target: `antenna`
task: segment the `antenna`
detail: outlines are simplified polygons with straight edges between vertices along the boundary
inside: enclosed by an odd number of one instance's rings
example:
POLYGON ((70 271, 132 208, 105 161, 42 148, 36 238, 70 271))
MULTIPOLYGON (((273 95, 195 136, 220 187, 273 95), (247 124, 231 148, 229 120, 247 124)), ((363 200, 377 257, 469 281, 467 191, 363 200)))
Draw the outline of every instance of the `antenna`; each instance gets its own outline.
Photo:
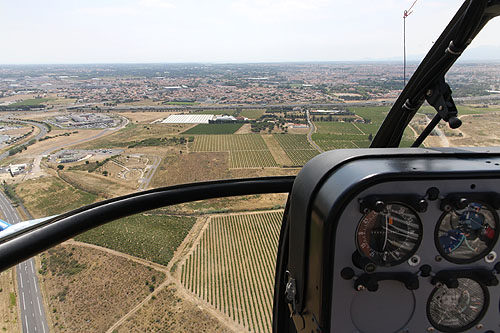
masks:
POLYGON ((406 19, 409 15, 413 13, 413 8, 418 0, 415 0, 409 9, 404 11, 403 20, 403 38, 404 58, 404 74, 403 78, 404 82, 404 86, 406 86, 406 19))

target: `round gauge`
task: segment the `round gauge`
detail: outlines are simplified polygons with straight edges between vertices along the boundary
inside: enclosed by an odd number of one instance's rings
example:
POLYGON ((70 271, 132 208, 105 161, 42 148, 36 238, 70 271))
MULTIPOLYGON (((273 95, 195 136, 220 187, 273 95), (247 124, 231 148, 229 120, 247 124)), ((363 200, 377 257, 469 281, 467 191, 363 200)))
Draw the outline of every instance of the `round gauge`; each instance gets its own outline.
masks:
POLYGON ((489 297, 487 289, 474 280, 466 278, 458 278, 459 283, 458 288, 448 288, 444 285, 435 288, 432 292, 427 303, 427 314, 430 322, 437 330, 445 332, 463 332, 474 326, 483 316, 487 309, 489 301, 489 297))
POLYGON ((470 263, 480 259, 490 252, 498 238, 497 225, 498 218, 494 210, 485 204, 474 202, 469 204, 466 208, 459 210, 452 210, 443 214, 439 222, 436 227, 435 236, 436 245, 441 255, 451 262, 458 263, 470 263))
POLYGON ((399 264, 409 259, 416 251, 422 239, 422 225, 420 220, 414 210, 404 204, 396 203, 388 203, 381 212, 371 211, 364 215, 358 225, 356 234, 358 251, 374 263, 380 266, 391 266, 399 264))

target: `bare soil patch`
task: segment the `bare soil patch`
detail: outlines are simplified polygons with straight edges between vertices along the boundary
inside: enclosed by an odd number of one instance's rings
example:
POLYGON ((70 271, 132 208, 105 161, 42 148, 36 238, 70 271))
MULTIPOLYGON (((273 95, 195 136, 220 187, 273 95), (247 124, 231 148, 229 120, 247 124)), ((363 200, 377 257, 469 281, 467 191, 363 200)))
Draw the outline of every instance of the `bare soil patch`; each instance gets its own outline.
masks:
POLYGON ((180 297, 177 292, 177 287, 173 284, 159 292, 155 299, 150 300, 147 304, 136 313, 117 329, 118 332, 219 332, 232 332, 198 305, 180 297))
POLYGON ((228 153, 221 152, 217 153, 209 152, 211 153, 185 153, 173 155, 167 155, 163 160, 157 170, 153 179, 153 187, 158 187, 186 183, 230 178, 229 167, 228 153))
POLYGON ((252 134, 251 128, 251 124, 245 124, 237 130, 234 134, 252 134))
POLYGON ((274 158, 279 165, 292 165, 293 163, 287 155, 286 153, 272 135, 262 135, 262 137, 269 149, 274 158))
POLYGON ((132 308, 154 290, 165 278, 165 274, 150 267, 145 266, 129 259, 114 255, 108 252, 72 244, 65 244, 52 249, 42 255, 42 280, 46 293, 49 312, 53 324, 52 331, 57 332, 103 332, 132 308))
POLYGON ((153 121, 167 117, 178 112, 117 112, 117 114, 123 116, 127 118, 132 122, 141 124, 146 123, 150 123, 153 121))
POLYGON ((102 174, 90 173, 83 171, 63 171, 59 173, 59 177, 66 182, 74 187, 93 194, 103 198, 109 198, 123 195, 134 192, 138 186, 137 182, 134 183, 116 180, 111 175, 107 176, 103 176, 102 174))
POLYGON ((18 311, 16 295, 17 294, 16 290, 15 269, 13 268, 0 273, 0 330, 6 332, 15 332, 20 330, 20 326, 18 322, 18 311))
POLYGON ((190 126, 189 124, 137 124, 133 123, 118 131, 104 137, 76 146, 79 149, 95 149, 104 148, 121 147, 126 148, 129 144, 146 139, 155 138, 163 138, 178 134, 190 126))
POLYGON ((285 193, 275 193, 273 194, 263 194, 242 196, 204 200, 167 207, 160 209, 162 212, 173 214, 184 214, 188 215, 195 214, 206 214, 231 212, 257 211, 284 208, 288 195, 285 193))
POLYGON ((463 133, 463 137, 449 137, 452 146, 496 146, 500 145, 500 133, 499 129, 500 125, 499 117, 499 113, 493 112, 494 113, 466 115, 460 117, 463 123, 459 130, 463 133))

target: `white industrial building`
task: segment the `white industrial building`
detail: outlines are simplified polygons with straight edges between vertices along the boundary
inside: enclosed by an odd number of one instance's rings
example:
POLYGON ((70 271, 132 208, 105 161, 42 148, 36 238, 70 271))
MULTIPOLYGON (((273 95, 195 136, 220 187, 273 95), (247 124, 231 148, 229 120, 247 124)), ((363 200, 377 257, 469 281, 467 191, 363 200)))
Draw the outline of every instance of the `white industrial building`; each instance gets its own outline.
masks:
POLYGON ((195 124, 208 124, 210 120, 213 120, 214 116, 215 115, 199 114, 187 114, 183 115, 171 115, 162 121, 162 123, 167 123, 165 124, 172 123, 195 124))

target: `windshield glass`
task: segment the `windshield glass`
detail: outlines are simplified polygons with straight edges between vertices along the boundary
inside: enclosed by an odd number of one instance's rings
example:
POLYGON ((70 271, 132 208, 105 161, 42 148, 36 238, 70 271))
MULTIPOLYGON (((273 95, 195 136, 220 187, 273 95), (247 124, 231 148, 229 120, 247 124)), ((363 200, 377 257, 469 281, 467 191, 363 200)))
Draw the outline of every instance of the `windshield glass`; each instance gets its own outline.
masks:
MULTIPOLYGON (((296 175, 309 160, 328 150, 368 148, 385 116, 424 56, 461 4, 450 1, 418 2, 402 17, 414 1, 360 1, 354 7, 350 1, 193 1, 133 0, 121 2, 13 2, 0 4, 0 25, 3 49, 0 56, 0 240, 49 218, 99 201, 166 186, 221 179, 296 175)), ((0 327, 7 332, 146 331, 270 331, 276 250, 287 194, 279 193, 190 202, 131 216, 92 230, 0 274, 0 327)), ((424 147, 497 146, 500 142, 500 46, 497 36, 500 21, 491 21, 446 75, 463 125, 455 130, 442 121, 424 142, 424 147)), ((404 131, 401 147, 409 147, 437 112, 425 103, 404 131)))

